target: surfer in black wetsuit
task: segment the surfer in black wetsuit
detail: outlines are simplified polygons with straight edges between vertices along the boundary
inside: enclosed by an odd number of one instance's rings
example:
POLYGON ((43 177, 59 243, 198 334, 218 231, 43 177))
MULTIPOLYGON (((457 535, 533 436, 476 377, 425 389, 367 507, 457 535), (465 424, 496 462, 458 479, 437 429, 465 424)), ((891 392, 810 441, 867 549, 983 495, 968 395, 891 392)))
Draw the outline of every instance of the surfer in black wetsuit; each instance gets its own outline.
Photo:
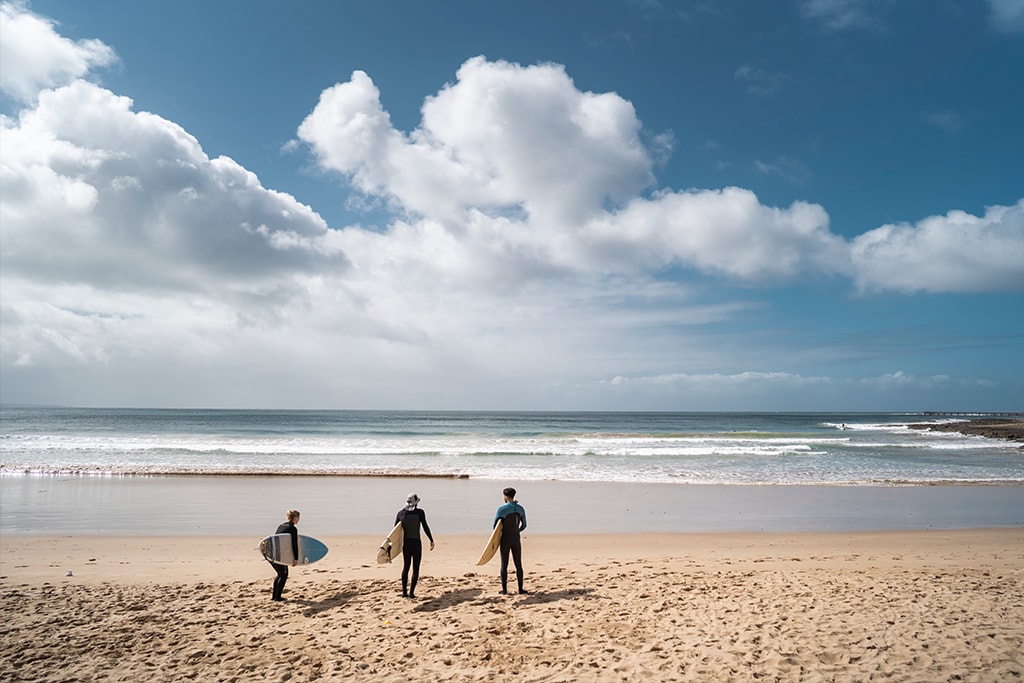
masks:
MULTIPOLYGON (((300 513, 296 510, 289 510, 286 514, 287 521, 279 526, 274 534, 290 534, 294 560, 292 566, 297 565, 299 556, 298 543, 298 534, 296 526, 300 518, 300 513)), ((277 576, 274 581, 272 599, 274 601, 283 601, 282 594, 289 575, 289 569, 287 565, 272 563, 272 565, 277 572, 277 576)))
POLYGON ((417 494, 411 493, 407 498, 405 507, 396 514, 395 525, 402 523, 404 536, 403 547, 402 596, 415 599, 415 590, 418 580, 420 563, 422 556, 422 542, 420 536, 420 525, 430 541, 431 552, 435 546, 430 529, 427 523, 425 512, 417 507, 421 499, 417 494), (410 565, 412 569, 411 582, 409 575, 410 565))
POLYGON ((508 563, 510 552, 516 568, 517 575, 518 591, 521 595, 528 592, 523 588, 524 574, 522 563, 521 541, 520 534, 527 526, 525 509, 515 499, 516 491, 513 487, 503 489, 505 504, 498 508, 492 526, 496 526, 499 520, 503 521, 499 548, 501 557, 501 574, 502 594, 507 594, 508 563))

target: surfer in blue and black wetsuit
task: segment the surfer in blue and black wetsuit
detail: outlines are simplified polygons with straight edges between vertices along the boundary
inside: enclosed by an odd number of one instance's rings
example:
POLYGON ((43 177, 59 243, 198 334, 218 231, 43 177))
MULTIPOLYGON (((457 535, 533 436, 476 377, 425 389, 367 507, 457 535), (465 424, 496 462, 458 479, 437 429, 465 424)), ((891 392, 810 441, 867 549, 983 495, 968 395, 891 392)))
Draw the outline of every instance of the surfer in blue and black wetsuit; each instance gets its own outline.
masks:
POLYGON ((513 487, 503 489, 505 504, 498 508, 492 526, 496 526, 499 520, 503 522, 499 548, 501 557, 501 574, 502 594, 507 594, 508 563, 510 552, 516 568, 517 575, 518 591, 521 595, 528 592, 523 588, 524 574, 522 563, 521 541, 520 534, 527 526, 525 509, 515 499, 516 491, 513 487))
POLYGON ((420 525, 430 541, 430 550, 434 550, 435 544, 423 510, 418 508, 420 497, 412 492, 407 498, 405 507, 396 514, 395 524, 402 524, 404 537, 403 548, 402 595, 409 598, 415 598, 415 589, 418 581, 420 563, 422 556, 422 542, 420 536, 420 525), (410 564, 412 568, 411 582, 409 578, 410 564))
MULTIPOLYGON (((289 510, 286 514, 286 522, 278 526, 275 534, 290 534, 294 560, 292 566, 297 565, 299 556, 298 541, 298 534, 296 526, 300 518, 300 513, 296 510, 289 510)), ((288 578, 289 572, 288 566, 279 564, 271 563, 277 573, 273 586, 272 600, 277 601, 283 601, 282 593, 288 578)))

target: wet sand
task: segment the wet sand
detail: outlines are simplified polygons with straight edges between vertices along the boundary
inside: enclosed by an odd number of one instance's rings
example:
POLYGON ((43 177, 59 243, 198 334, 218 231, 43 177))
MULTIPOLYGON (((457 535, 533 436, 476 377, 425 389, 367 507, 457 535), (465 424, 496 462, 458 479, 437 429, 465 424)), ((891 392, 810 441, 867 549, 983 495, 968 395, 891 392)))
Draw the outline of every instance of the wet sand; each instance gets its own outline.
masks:
POLYGON ((151 476, 27 475, 0 477, 0 536, 28 534, 185 535, 265 535, 283 520, 284 510, 300 508, 307 534, 315 536, 386 533, 409 492, 419 493, 433 529, 444 535, 488 533, 505 484, 516 485, 533 531, 547 533, 725 532, 852 531, 979 528, 1024 525, 1024 485, 847 486, 769 485, 738 486, 555 481, 501 482, 479 479, 394 478, 318 476, 151 476))

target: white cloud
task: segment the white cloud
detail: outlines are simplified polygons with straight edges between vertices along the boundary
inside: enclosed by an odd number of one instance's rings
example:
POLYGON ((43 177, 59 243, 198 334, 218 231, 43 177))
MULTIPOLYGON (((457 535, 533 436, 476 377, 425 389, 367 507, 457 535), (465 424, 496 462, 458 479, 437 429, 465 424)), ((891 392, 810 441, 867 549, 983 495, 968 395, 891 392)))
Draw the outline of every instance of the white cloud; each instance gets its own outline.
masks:
POLYGON ((131 101, 82 80, 69 86, 41 92, 37 108, 24 111, 18 120, 3 119, 4 164, 1 171, 4 193, 0 216, 4 229, 3 268, 8 275, 94 284, 190 288, 198 276, 224 284, 262 281, 271 273, 308 267, 322 257, 327 226, 311 209, 282 194, 264 189, 254 175, 227 158, 208 159, 195 139, 178 126, 153 114, 132 112, 131 101))
POLYGON ((0 210, 3 246, 0 250, 0 313, 0 357, 5 366, 49 372, 78 368, 101 374, 145 359, 171 371, 177 362, 205 363, 204 358, 234 356, 242 349, 258 347, 252 338, 259 330, 282 327, 308 299, 307 277, 319 270, 343 272, 348 266, 321 217, 291 197, 262 187, 256 177, 225 156, 209 160, 196 140, 177 125, 152 114, 132 111, 131 101, 80 79, 59 89, 41 91, 35 107, 23 111, 17 119, 2 119, 3 163, 0 172, 3 194, 0 210))
POLYGON ((849 270, 843 240, 828 232, 828 216, 819 205, 797 202, 784 209, 762 205, 752 191, 731 187, 718 191, 709 190, 665 193, 648 200, 639 199, 594 228, 594 241, 602 245, 604 260, 634 258, 638 264, 650 269, 663 265, 680 265, 748 280, 783 279, 811 273, 841 274, 849 270))
POLYGON ((748 90, 752 93, 760 95, 769 95, 777 93, 791 77, 788 73, 776 72, 769 72, 747 65, 739 67, 735 72, 733 77, 739 82, 746 84, 748 90))
MULTIPOLYGON (((805 16, 831 30, 875 28, 883 26, 883 15, 890 10, 893 3, 876 0, 803 0, 802 9, 805 16)), ((989 10, 988 20, 991 27, 998 32, 1007 33, 1016 33, 1024 31, 1024 0, 985 0, 989 10)))
POLYGON ((54 29, 54 22, 28 11, 22 3, 5 3, 0 6, 0 91, 24 102, 32 101, 41 90, 64 85, 85 76, 94 68, 116 64, 117 57, 113 49, 97 40, 84 40, 76 42, 59 35, 54 29))
POLYGON ((797 186, 805 185, 814 174, 800 161, 783 156, 769 162, 758 160, 754 163, 755 169, 762 174, 780 177, 797 186))
POLYGON ((964 128, 964 120, 959 114, 949 111, 934 111, 932 112, 925 112, 921 115, 924 122, 933 127, 951 133, 959 131, 964 128))
POLYGON ((1011 33, 1024 32, 1024 0, 987 0, 991 10, 990 21, 993 27, 1000 32, 1011 33))
POLYGON ((908 292, 1024 291, 1024 199, 1014 205, 989 207, 983 216, 974 216, 962 211, 952 211, 944 216, 932 216, 912 225, 906 223, 882 226, 857 237, 852 244, 856 283, 862 290, 892 290, 908 292))
POLYGON ((422 125, 407 136, 391 127, 388 115, 381 108, 378 91, 365 72, 354 72, 351 79, 324 92, 317 107, 299 128, 299 137, 313 149, 323 168, 348 175, 362 192, 389 195, 409 212, 444 221, 459 220, 466 209, 477 209, 487 214, 526 213, 536 221, 575 223, 600 211, 606 200, 625 201, 653 182, 650 154, 639 138, 641 125, 630 103, 612 93, 597 94, 578 91, 561 65, 522 66, 476 58, 468 60, 457 72, 457 81, 424 102, 422 125))
POLYGON ((392 234, 396 241, 416 233, 422 242, 410 255, 433 254, 436 263, 443 259, 462 278, 507 272, 509 280, 573 272, 611 275, 680 266, 749 279, 793 277, 806 272, 844 273, 849 269, 841 239, 828 233, 828 217, 820 206, 797 202, 786 210, 763 206, 751 192, 737 188, 715 191, 661 192, 648 199, 639 194, 652 180, 652 158, 640 140, 641 125, 631 105, 614 94, 580 93, 559 65, 528 67, 473 58, 458 71, 458 80, 424 103, 422 125, 407 135, 394 129, 380 105, 379 94, 366 74, 356 71, 350 81, 330 88, 298 131, 301 139, 312 147, 323 168, 345 174, 363 192, 385 196, 416 219, 392 234))
POLYGON ((885 390, 895 386, 900 387, 916 387, 930 390, 934 390, 953 383, 953 379, 947 375, 918 376, 900 371, 872 377, 866 377, 852 382, 877 389, 885 390))
POLYGON ((804 377, 796 374, 783 372, 743 372, 734 374, 724 374, 720 373, 704 374, 675 373, 666 375, 631 377, 616 376, 608 383, 619 386, 632 384, 645 385, 674 385, 690 389, 705 389, 741 386, 740 387, 783 385, 791 387, 806 387, 810 385, 828 385, 834 383, 830 377, 804 377))
POLYGON ((828 410, 854 409, 869 396, 874 410, 903 410, 903 405, 926 405, 945 392, 955 393, 958 401, 982 388, 976 380, 942 375, 918 375, 900 370, 893 372, 862 377, 847 378, 779 371, 772 372, 756 371, 701 373, 674 373, 630 376, 620 375, 594 383, 589 391, 614 397, 625 405, 645 405, 655 407, 662 405, 700 406, 704 409, 761 410, 767 405, 778 411, 807 410, 809 405, 829 406, 828 410))
MULTIPOLYGON (((824 207, 798 200, 785 207, 766 206, 747 188, 654 190, 654 167, 668 137, 648 134, 630 103, 617 94, 581 92, 558 64, 525 66, 473 58, 460 67, 455 80, 424 101, 422 123, 409 133, 395 129, 372 80, 362 72, 327 90, 297 133, 324 170, 344 174, 366 203, 387 202, 396 217, 382 232, 327 225, 314 210, 262 185, 256 176, 227 157, 210 159, 190 133, 156 114, 134 111, 132 101, 74 76, 105 63, 97 57, 43 78, 13 61, 6 76, 24 92, 37 88, 17 118, 2 118, 0 293, 0 350, 5 392, 20 387, 25 401, 35 386, 57 387, 70 403, 125 401, 106 391, 167 387, 166 405, 202 398, 203 404, 282 405, 282 392, 316 405, 464 407, 500 395, 503 406, 560 406, 558 391, 586 406, 596 377, 661 377, 683 357, 687 368, 733 367, 728 352, 686 334, 741 317, 754 304, 717 297, 710 303, 697 292, 710 282, 790 282, 822 276, 852 277, 863 289, 950 291, 1020 288, 1020 206, 993 208, 966 230, 969 239, 949 239, 960 213, 910 226, 884 226, 850 243, 831 232, 824 207), (952 277, 936 278, 931 266, 960 260, 968 263, 952 277)), ((788 382, 798 390, 819 380, 748 372, 729 381, 764 386, 788 382)), ((69 41, 44 33, 43 47, 61 53, 69 41)))
POLYGON ((803 10, 805 15, 832 30, 840 30, 872 26, 876 24, 876 20, 868 8, 868 0, 803 0, 803 10))

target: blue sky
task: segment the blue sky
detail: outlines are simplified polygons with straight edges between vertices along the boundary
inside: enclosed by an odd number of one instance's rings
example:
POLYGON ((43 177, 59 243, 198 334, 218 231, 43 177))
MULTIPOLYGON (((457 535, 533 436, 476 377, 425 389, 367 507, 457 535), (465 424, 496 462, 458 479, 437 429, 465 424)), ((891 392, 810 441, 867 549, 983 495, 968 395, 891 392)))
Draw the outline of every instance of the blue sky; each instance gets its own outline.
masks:
POLYGON ((1021 410, 1024 393, 1024 95, 1024 1, 796 0, 785 2, 146 2, 3 2, 0 31, 0 181, 0 399, 9 403, 207 407, 690 410, 1021 410))

